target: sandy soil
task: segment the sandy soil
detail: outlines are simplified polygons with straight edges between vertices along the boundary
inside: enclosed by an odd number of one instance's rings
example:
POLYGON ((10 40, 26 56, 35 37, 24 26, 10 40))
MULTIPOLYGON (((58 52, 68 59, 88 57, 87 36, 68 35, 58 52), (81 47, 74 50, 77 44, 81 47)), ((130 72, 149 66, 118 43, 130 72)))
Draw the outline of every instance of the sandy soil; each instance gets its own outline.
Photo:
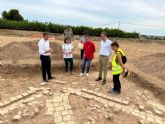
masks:
MULTIPOLYGON (((35 68, 39 68, 40 62, 38 57, 37 48, 37 42, 40 38, 32 38, 32 35, 39 32, 33 32, 4 30, 0 30, 0 60, 1 66, 0 83, 1 81, 0 90, 0 95, 1 101, 5 101, 8 98, 21 93, 25 91, 29 87, 40 87, 41 79, 40 69, 34 70, 32 65, 39 65, 35 68), (21 67, 21 65, 24 65, 24 69, 19 69, 16 67, 21 67), (26 71, 26 69, 32 70, 34 71, 26 71), (13 70, 12 66, 16 66, 13 70), (29 65, 29 66, 25 67, 25 65, 29 65), (3 67, 5 64, 5 68, 3 67), (5 73, 10 72, 12 73, 5 73)), ((165 61, 165 44, 144 42, 141 42, 137 39, 132 41, 125 39, 119 40, 120 46, 125 52, 127 56, 128 60, 127 66, 131 72, 134 72, 134 77, 126 78, 122 79, 122 93, 119 95, 111 95, 118 98, 130 99, 132 105, 136 107, 137 104, 142 104, 148 107, 146 100, 137 98, 137 91, 142 93, 147 91, 152 101, 164 104, 165 102, 164 96, 165 86, 164 82, 165 66, 164 59, 165 61), (158 97, 155 93, 158 89, 153 87, 161 88, 161 92, 163 89, 162 97, 158 97), (140 82, 144 82, 144 85, 140 85, 139 86, 140 82), (145 86, 145 84, 149 84, 149 88, 145 86)), ((64 74, 62 54, 61 53, 61 46, 63 42, 63 35, 55 35, 55 39, 51 39, 51 45, 55 51, 52 57, 52 64, 63 67, 59 70, 57 67, 53 68, 53 74, 56 78, 56 80, 62 80, 68 82, 65 84, 56 84, 52 82, 49 83, 48 87, 50 87, 54 93, 60 91, 62 87, 85 88, 93 90, 109 95, 111 94, 106 93, 113 87, 112 81, 111 70, 108 71, 108 76, 107 85, 103 86, 99 83, 94 81, 98 74, 97 71, 97 64, 99 47, 100 43, 99 38, 92 38, 97 48, 95 55, 95 59, 93 60, 94 66, 90 73, 89 79, 84 78, 86 77, 79 78, 78 75, 80 71, 79 51, 77 47, 78 39, 78 35, 73 42, 75 48, 74 55, 76 68, 75 69, 75 76, 68 76, 64 74)), ((75 117, 74 121, 78 124, 110 124, 108 123, 117 124, 127 124, 130 122, 133 124, 138 124, 139 120, 133 116, 126 114, 122 112, 116 114, 110 109, 105 109, 103 105, 93 100, 88 100, 72 95, 69 99, 75 117), (101 107, 100 113, 96 110, 91 111, 90 109, 92 104, 95 104, 101 107), (105 117, 105 113, 113 113, 113 120, 109 120, 105 117)), ((41 113, 32 119, 23 119, 16 124, 53 124, 52 118, 48 117, 44 118, 44 112, 46 108, 44 108, 41 113)), ((2 121, 8 120, 8 124, 13 123, 11 120, 14 113, 10 114, 0 118, 2 121)))

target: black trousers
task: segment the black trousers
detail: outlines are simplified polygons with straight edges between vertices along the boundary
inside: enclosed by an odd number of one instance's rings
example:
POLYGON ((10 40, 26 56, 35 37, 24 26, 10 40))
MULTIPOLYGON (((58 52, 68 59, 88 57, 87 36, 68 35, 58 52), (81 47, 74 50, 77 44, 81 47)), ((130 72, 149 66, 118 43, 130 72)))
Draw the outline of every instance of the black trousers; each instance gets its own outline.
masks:
POLYGON ((81 50, 80 53, 80 59, 83 60, 84 50, 81 50))
POLYGON ((121 91, 121 85, 119 77, 120 77, 120 74, 116 75, 113 75, 113 82, 114 86, 113 90, 119 92, 121 91))
POLYGON ((70 66, 70 72, 74 71, 73 70, 73 58, 64 58, 65 64, 65 71, 68 72, 69 64, 70 66))
POLYGON ((42 74, 43 80, 46 80, 47 78, 46 77, 46 73, 48 75, 48 79, 49 79, 51 78, 51 60, 49 56, 40 55, 41 65, 42 70, 42 74))

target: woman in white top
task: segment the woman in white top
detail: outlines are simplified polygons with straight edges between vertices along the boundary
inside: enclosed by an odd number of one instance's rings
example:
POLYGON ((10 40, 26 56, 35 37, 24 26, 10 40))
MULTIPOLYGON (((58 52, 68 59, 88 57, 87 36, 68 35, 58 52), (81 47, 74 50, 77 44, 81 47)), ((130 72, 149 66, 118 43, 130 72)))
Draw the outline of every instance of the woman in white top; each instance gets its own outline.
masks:
POLYGON ((69 64, 70 66, 70 74, 73 74, 72 70, 73 72, 73 46, 71 42, 71 39, 69 38, 65 38, 64 40, 64 44, 62 46, 63 57, 65 62, 65 70, 67 74, 68 72, 69 64))

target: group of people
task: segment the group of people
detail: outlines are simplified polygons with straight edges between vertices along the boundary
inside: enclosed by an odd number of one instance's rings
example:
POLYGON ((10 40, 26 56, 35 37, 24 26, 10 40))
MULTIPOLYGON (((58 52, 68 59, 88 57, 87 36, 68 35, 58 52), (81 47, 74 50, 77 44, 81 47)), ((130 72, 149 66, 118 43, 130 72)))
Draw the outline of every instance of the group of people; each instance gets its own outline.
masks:
MULTIPOLYGON (((95 81, 102 81, 102 85, 105 85, 107 82, 107 71, 109 63, 109 60, 114 50, 114 54, 112 62, 112 67, 113 83, 114 85, 112 90, 110 90, 111 93, 115 93, 119 94, 121 91, 120 75, 124 72, 125 72, 125 64, 127 61, 127 59, 122 49, 120 49, 119 45, 116 41, 112 42, 112 41, 108 39, 106 31, 101 33, 101 38, 102 40, 100 45, 99 58, 99 72, 98 76, 95 81)), ((90 40, 90 39, 89 35, 87 31, 84 31, 82 36, 81 36, 79 45, 80 53, 80 58, 82 62, 80 77, 86 75, 88 78, 91 65, 91 63, 94 58, 94 54, 96 50, 96 48, 94 42, 90 40)), ((53 50, 49 45, 49 39, 48 41, 49 34, 47 33, 43 33, 43 37, 39 42, 38 44, 42 70, 42 74, 43 80, 45 83, 54 78, 51 74, 51 61, 50 56, 53 51, 53 50)), ((64 42, 62 45, 62 50, 65 66, 65 71, 67 75, 72 74, 70 75, 74 75, 73 70, 73 54, 74 48, 72 42, 73 33, 72 29, 68 26, 64 33, 65 39, 64 37, 64 42)), ((127 72, 123 74, 125 75, 123 76, 127 76, 129 72, 127 72)))

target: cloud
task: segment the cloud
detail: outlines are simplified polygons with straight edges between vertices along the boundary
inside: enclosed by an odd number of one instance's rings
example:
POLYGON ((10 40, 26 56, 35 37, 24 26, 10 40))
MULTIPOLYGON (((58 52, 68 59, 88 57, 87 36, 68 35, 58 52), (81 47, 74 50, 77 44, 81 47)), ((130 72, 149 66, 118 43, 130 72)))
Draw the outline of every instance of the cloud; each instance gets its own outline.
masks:
POLYGON ((12 8, 16 8, 20 10, 21 14, 26 18, 30 20, 49 21, 56 23, 64 24, 79 25, 84 25, 98 27, 102 25, 104 25, 110 27, 117 28, 118 26, 118 21, 127 22, 138 24, 141 24, 152 25, 150 26, 130 25, 121 23, 121 28, 127 31, 135 31, 139 32, 146 34, 150 34, 150 33, 154 34, 163 35, 165 34, 165 30, 161 30, 165 27, 162 26, 165 25, 165 15, 164 10, 165 12, 165 5, 162 3, 165 1, 161 0, 154 1, 152 0, 116 0, 115 1, 109 0, 58 0, 54 1, 50 0, 36 0, 32 2, 30 1, 26 1, 16 0, 12 1, 8 0, 2 0, 0 6, 0 11, 12 9, 12 8), (150 30, 152 31, 147 31, 150 30), (154 32, 155 29, 155 34, 154 32))

